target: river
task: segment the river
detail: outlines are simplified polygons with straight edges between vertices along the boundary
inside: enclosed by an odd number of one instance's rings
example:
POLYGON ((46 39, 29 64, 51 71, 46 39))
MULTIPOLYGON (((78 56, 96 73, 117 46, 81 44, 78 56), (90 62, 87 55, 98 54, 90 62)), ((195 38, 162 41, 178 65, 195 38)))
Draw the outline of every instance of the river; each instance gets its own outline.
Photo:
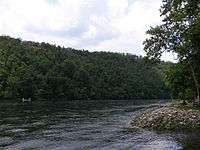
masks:
POLYGON ((137 150, 171 150, 194 149, 200 149, 200 133, 183 133, 157 132, 149 131, 135 127, 130 126, 130 121, 132 117, 145 110, 156 106, 163 101, 149 100, 108 100, 96 101, 98 100, 73 101, 69 101, 47 102, 34 102, 30 103, 14 102, 10 102, 2 101, 0 104, 0 149, 13 150, 32 149, 63 150, 67 149, 68 150, 112 150, 124 149, 137 150))

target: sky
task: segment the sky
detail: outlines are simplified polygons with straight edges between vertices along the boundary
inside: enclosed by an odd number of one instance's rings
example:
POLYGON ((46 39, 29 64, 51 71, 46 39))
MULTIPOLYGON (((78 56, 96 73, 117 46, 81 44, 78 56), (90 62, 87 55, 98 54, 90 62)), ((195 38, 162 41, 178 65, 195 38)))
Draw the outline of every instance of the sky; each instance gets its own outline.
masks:
MULTIPOLYGON (((145 33, 149 28, 151 26, 160 25, 161 21, 159 10, 162 0, 0 0, 0 35, 8 35, 12 37, 39 42, 47 42, 66 47, 72 47, 78 49, 83 49, 91 51, 105 51, 136 54, 134 55, 145 55, 142 44, 147 36, 145 33)), ((164 60, 168 60, 173 61, 174 57, 170 54, 166 54, 161 58, 164 60)))

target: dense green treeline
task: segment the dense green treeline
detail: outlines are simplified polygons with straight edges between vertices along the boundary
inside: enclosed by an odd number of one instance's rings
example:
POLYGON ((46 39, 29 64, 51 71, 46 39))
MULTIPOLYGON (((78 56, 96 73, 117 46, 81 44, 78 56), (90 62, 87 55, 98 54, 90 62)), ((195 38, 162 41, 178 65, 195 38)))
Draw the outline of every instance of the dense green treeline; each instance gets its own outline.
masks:
POLYGON ((155 64, 151 63, 145 58, 139 57, 134 55, 104 52, 92 52, 77 50, 70 48, 64 48, 59 46, 51 45, 47 43, 39 43, 27 41, 23 41, 6 36, 0 36, 0 96, 3 98, 14 98, 31 97, 37 99, 55 99, 59 98, 72 99, 132 99, 136 98, 140 99, 165 98, 169 98, 169 93, 164 83, 164 68, 168 66, 168 63, 155 64))

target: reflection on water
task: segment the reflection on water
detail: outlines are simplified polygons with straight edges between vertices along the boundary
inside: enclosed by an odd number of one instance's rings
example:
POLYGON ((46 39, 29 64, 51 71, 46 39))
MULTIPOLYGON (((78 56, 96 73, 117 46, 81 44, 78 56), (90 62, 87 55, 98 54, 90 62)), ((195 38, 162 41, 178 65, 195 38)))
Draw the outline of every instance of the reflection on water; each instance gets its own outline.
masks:
POLYGON ((106 101, 77 101, 57 102, 49 103, 45 102, 41 103, 30 103, 26 104, 22 103, 1 102, 0 107, 0 149, 39 149, 58 150, 67 149, 71 150, 86 149, 123 149, 146 150, 165 150, 196 149, 200 149, 200 137, 198 133, 193 134, 185 133, 157 133, 137 128, 130 127, 129 122, 132 117, 143 110, 152 107, 157 107, 154 101, 128 100, 120 101, 108 100, 106 101))

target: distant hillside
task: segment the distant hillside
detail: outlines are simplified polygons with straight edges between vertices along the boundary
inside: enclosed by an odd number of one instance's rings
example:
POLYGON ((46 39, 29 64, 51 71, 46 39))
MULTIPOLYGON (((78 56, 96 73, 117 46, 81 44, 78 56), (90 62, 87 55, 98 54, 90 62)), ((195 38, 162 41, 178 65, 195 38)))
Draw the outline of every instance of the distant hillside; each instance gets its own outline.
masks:
POLYGON ((140 99, 169 98, 169 92, 166 88, 164 82, 164 76, 163 72, 167 63, 163 63, 158 65, 151 63, 145 58, 139 57, 134 55, 105 52, 91 52, 69 48, 64 48, 59 46, 51 45, 47 43, 39 43, 27 41, 23 41, 5 36, 0 36, 0 96, 3 98, 14 98, 31 97, 35 99, 59 99, 63 98, 68 99, 140 99))

